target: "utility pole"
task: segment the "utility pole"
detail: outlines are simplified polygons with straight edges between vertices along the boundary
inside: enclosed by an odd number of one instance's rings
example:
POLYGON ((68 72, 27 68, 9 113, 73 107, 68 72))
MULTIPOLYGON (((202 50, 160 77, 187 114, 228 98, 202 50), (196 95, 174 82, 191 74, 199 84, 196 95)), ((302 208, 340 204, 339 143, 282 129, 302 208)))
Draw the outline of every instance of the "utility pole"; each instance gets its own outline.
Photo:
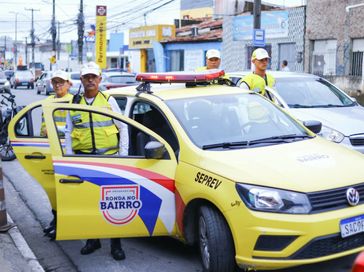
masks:
MULTIPOLYGON (((52 13, 51 33, 52 39, 52 57, 56 55, 56 40, 57 34, 55 20, 55 0, 53 0, 52 13)), ((53 64, 51 60, 50 67, 51 65, 51 71, 53 64)))
POLYGON ((25 10, 30 10, 32 13, 32 20, 31 37, 32 54, 32 66, 33 74, 35 77, 35 58, 34 53, 35 47, 35 43, 34 26, 34 11, 38 11, 40 10, 31 9, 27 9, 25 10))
POLYGON ((83 4, 83 0, 80 0, 80 7, 78 17, 78 21, 77 19, 78 25, 78 55, 79 63, 82 64, 83 62, 83 47, 84 29, 84 23, 83 4))
POLYGON ((60 23, 58 20, 57 25, 58 23, 58 29, 57 44, 57 60, 61 59, 60 58, 61 45, 60 40, 60 23))
POLYGON ((261 0, 254 0, 253 14, 254 18, 254 29, 260 29, 261 27, 261 0))
POLYGON ((17 54, 17 18, 18 12, 13 12, 11 11, 9 12, 15 14, 15 33, 14 50, 14 70, 16 69, 18 61, 17 54))
POLYGON ((28 46, 27 48, 28 44, 27 41, 27 37, 25 37, 25 62, 27 66, 28 64, 28 46))

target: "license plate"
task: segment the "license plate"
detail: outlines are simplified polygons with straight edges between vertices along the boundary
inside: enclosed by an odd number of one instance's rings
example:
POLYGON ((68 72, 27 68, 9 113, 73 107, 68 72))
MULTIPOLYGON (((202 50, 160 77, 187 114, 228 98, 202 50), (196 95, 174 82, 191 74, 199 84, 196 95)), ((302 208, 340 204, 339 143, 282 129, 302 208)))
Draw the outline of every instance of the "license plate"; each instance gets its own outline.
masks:
POLYGON ((28 83, 27 82, 23 82, 23 83, 20 84, 22 85, 28 85, 28 83))
POLYGON ((364 232, 364 215, 359 215, 361 216, 358 216, 341 220, 340 223, 341 236, 344 238, 350 236, 360 233, 364 232))

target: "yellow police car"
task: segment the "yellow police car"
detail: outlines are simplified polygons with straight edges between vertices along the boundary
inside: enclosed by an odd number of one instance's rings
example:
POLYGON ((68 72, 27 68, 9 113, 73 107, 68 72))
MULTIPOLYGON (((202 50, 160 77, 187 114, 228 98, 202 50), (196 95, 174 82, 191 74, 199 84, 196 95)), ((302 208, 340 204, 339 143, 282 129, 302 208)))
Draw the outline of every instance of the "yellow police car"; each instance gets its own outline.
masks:
POLYGON ((318 132, 319 126, 316 122, 306 123, 310 130, 259 94, 224 85, 209 83, 221 77, 223 72, 214 70, 201 73, 138 74, 137 79, 142 83, 137 87, 120 88, 109 92, 117 101, 124 114, 119 114, 102 108, 66 103, 40 102, 29 105, 13 119, 9 129, 12 144, 18 159, 25 169, 38 180, 47 193, 53 208, 57 210, 57 240, 94 238, 157 236, 173 236, 189 244, 199 244, 204 271, 233 271, 235 267, 259 269, 275 269, 324 261, 364 250, 364 158, 361 154, 316 136, 311 130, 318 132), (128 141, 128 155, 70 154, 65 153, 65 142, 58 130, 54 116, 59 116, 59 111, 75 111, 83 111, 99 120, 108 116, 116 123, 122 123, 128 131, 129 139, 119 137, 121 141, 128 141), (48 136, 41 137, 39 132, 41 113, 43 111, 48 136))

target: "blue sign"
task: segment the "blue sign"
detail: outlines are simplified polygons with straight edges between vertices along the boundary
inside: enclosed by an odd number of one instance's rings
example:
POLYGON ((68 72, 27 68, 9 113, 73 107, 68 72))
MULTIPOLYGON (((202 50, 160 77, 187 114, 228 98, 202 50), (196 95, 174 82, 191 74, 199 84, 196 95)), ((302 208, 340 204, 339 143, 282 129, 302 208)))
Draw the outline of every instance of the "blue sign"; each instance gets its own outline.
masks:
MULTIPOLYGON (((269 11, 261 13, 261 28, 265 30, 266 34, 265 38, 269 39, 278 38, 283 38, 288 37, 288 11, 269 11)), ((234 17, 233 22, 233 40, 236 41, 248 40, 248 41, 252 39, 253 21, 253 15, 243 15, 234 17)))
POLYGON ((253 46, 258 47, 265 47, 266 43, 265 36, 265 30, 263 29, 254 29, 253 34, 253 46))

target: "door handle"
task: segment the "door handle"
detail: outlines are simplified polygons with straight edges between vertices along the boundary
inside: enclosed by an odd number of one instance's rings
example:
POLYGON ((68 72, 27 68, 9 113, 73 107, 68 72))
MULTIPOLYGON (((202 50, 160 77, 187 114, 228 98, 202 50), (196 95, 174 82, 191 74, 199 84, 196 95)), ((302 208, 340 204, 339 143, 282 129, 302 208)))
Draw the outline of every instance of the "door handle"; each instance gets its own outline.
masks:
POLYGON ((60 179, 59 182, 62 183, 76 183, 80 184, 78 183, 83 183, 84 181, 85 180, 77 179, 60 179))
POLYGON ((25 155, 25 159, 41 159, 41 160, 46 158, 46 156, 42 155, 25 155))

